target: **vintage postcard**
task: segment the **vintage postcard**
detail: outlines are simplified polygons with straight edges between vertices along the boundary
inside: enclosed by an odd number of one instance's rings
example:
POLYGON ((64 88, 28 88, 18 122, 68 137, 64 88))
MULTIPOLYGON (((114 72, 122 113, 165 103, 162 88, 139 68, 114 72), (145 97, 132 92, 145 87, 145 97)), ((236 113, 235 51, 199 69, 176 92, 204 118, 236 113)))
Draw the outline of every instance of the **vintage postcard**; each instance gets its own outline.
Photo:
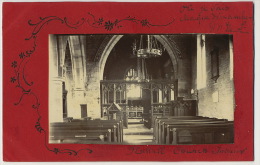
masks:
POLYGON ((7 2, 3 4, 3 153, 4 161, 115 161, 254 161, 253 96, 253 61, 254 57, 253 34, 254 29, 253 2, 144 2, 140 3, 132 2, 30 2, 25 3, 7 2))

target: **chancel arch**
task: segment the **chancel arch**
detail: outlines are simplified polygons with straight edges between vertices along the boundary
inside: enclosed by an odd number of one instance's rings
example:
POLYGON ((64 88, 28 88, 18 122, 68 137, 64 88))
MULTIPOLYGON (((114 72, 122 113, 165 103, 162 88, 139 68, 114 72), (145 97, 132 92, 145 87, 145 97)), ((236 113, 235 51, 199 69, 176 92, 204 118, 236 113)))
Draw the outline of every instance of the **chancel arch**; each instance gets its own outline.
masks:
MULTIPOLYGON (((177 79, 178 77, 178 57, 180 53, 180 52, 177 48, 176 50, 177 45, 176 44, 171 42, 166 36, 162 35, 153 35, 165 48, 167 51, 170 57, 171 61, 173 65, 174 75, 177 79)), ((114 47, 124 35, 114 35, 108 42, 106 46, 104 48, 100 56, 99 66, 100 70, 100 80, 103 80, 104 73, 104 69, 106 64, 106 62, 111 52, 114 47)))

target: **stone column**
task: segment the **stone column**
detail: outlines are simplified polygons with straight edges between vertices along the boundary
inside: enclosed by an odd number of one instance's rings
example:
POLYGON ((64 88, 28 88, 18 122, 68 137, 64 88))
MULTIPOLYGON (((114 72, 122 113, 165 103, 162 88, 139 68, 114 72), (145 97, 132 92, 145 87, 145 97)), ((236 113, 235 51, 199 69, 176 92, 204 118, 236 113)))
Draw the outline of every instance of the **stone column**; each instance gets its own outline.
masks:
POLYGON ((101 104, 100 87, 100 83, 99 74, 100 74, 98 65, 93 62, 89 62, 91 61, 87 62, 87 75, 88 77, 86 81, 87 85, 86 91, 86 95, 85 99, 87 104, 88 104, 88 116, 94 118, 100 118, 101 116, 101 104))
POLYGON ((59 77, 55 78, 52 78, 49 83, 49 121, 50 123, 55 122, 62 122, 63 120, 63 106, 62 89, 62 85, 63 79, 59 77))
POLYGON ((49 35, 49 121, 50 123, 55 122, 62 122, 63 120, 63 113, 62 94, 62 84, 63 80, 61 77, 59 70, 60 68, 58 60, 58 52, 57 39, 55 35, 49 35))

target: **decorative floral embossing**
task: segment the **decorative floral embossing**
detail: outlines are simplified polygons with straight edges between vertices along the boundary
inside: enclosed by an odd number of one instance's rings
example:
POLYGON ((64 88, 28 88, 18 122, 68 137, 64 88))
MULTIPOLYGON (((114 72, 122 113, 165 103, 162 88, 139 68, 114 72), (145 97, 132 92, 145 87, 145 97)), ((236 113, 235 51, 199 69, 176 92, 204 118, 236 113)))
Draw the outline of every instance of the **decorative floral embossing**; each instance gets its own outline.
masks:
POLYGON ((97 22, 98 25, 102 25, 103 23, 103 18, 99 18, 97 22))
POLYGON ((105 22, 105 26, 104 24, 106 30, 111 31, 113 28, 115 24, 109 21, 105 22))
POLYGON ((16 80, 16 78, 15 77, 11 77, 11 80, 10 80, 13 84, 16 80))
POLYGON ((13 61, 11 65, 11 67, 16 68, 17 66, 17 61, 13 61))
POLYGON ((25 56, 24 52, 21 52, 19 55, 20 59, 23 59, 25 56))
POLYGON ((120 19, 115 19, 115 21, 109 20, 105 21, 105 24, 103 24, 104 20, 103 18, 96 19, 96 18, 93 14, 89 13, 88 14, 92 17, 92 21, 91 21, 88 19, 87 21, 89 25, 95 28, 104 28, 108 31, 112 31, 114 28, 115 27, 120 28, 124 26, 119 24, 123 22, 123 21, 127 21, 132 22, 138 24, 140 23, 142 26, 142 27, 159 26, 167 26, 173 23, 174 21, 174 19, 170 22, 166 24, 159 25, 153 24, 148 21, 148 19, 143 19, 141 20, 134 17, 129 16, 125 18, 118 20, 120 19))
POLYGON ((146 19, 142 20, 141 21, 142 26, 149 26, 149 21, 146 19))

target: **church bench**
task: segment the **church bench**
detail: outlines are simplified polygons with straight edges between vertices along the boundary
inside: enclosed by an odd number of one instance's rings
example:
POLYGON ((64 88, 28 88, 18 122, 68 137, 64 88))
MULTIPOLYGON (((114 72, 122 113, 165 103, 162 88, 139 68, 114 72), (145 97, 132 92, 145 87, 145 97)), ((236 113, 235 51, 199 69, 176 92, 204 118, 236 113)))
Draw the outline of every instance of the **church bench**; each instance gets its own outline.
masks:
MULTIPOLYGON (((79 122, 89 123, 88 124, 92 123, 90 124, 103 125, 117 125, 116 129, 115 130, 116 136, 118 137, 118 141, 121 142, 123 141, 123 121, 121 120, 83 120, 79 122)), ((74 122, 73 119, 72 122, 74 122)))
POLYGON ((158 136, 158 140, 159 142, 164 144, 166 138, 165 138, 167 134, 167 128, 171 126, 186 125, 186 127, 188 127, 192 125, 201 124, 205 123, 208 124, 212 124, 221 123, 219 124, 226 122, 226 120, 222 119, 211 119, 209 118, 205 119, 201 118, 203 119, 187 120, 170 120, 162 121, 159 123, 158 132, 159 132, 158 136))
POLYGON ((144 126, 150 129, 151 127, 151 120, 152 122, 151 115, 148 113, 143 113, 142 116, 144 122, 144 126))
POLYGON ((153 127, 154 135, 154 140, 157 141, 158 141, 158 138, 161 132, 160 129, 161 131, 161 122, 167 121, 171 121, 184 120, 182 121, 186 120, 190 120, 188 121, 202 119, 207 119, 207 117, 195 116, 165 116, 163 117, 157 117, 154 121, 154 129, 153 127))
POLYGON ((89 123, 90 123, 98 125, 117 125, 117 126, 114 132, 115 132, 115 136, 117 137, 117 141, 119 142, 123 142, 123 121, 121 120, 83 120, 80 122, 89 123))
POLYGON ((123 121, 121 120, 90 120, 82 119, 84 120, 80 119, 74 119, 70 122, 78 122, 91 123, 95 124, 94 123, 98 125, 107 124, 117 124, 117 126, 116 133, 119 138, 120 142, 123 142, 123 121))
POLYGON ((57 123, 51 123, 50 128, 51 128, 51 132, 66 130, 74 131, 92 131, 92 132, 96 130, 97 132, 101 130, 105 131, 110 130, 110 133, 107 135, 111 136, 106 138, 107 139, 111 139, 111 142, 122 142, 123 140, 123 132, 122 125, 120 122, 116 121, 110 121, 92 120, 86 120, 88 121, 83 121, 64 123, 61 122, 57 123))
POLYGON ((111 130, 111 141, 114 142, 120 142, 117 140, 120 140, 119 136, 120 136, 118 132, 119 132, 118 130, 118 126, 114 124, 110 125, 111 124, 102 125, 98 125, 94 123, 88 124, 84 123, 80 123, 74 124, 72 126, 71 122, 70 124, 55 126, 52 127, 56 130, 58 129, 61 130, 68 130, 66 129, 73 130, 109 130, 107 129, 111 130))
POLYGON ((196 116, 197 112, 197 100, 183 100, 183 97, 178 97, 177 100, 168 102, 166 103, 152 103, 152 107, 149 113, 144 114, 144 125, 148 128, 154 128, 154 120, 159 117, 159 118, 167 116, 196 116))
POLYGON ((160 143, 165 144, 167 132, 166 127, 167 129, 168 125, 184 125, 185 123, 186 127, 189 127, 191 125, 204 123, 211 124, 221 123, 225 123, 228 121, 224 119, 209 118, 207 117, 193 116, 168 116, 170 117, 158 118, 155 120, 154 135, 154 139, 156 143, 160 143))
POLYGON ((96 141, 105 142, 111 142, 111 131, 110 129, 106 130, 71 130, 68 126, 67 129, 57 130, 53 131, 50 135, 50 140, 58 140, 61 142, 63 142, 65 140, 72 140, 76 142, 79 141, 92 142, 96 141))
POLYGON ((90 125, 86 125, 66 123, 51 123, 50 130, 50 137, 51 137, 55 135, 57 137, 63 137, 61 136, 67 137, 75 137, 75 139, 79 139, 75 136, 80 135, 80 137, 83 133, 84 131, 86 136, 89 135, 93 134, 97 136, 98 138, 100 135, 104 135, 104 132, 107 132, 106 136, 103 138, 109 141, 110 138, 112 142, 115 140, 116 140, 115 128, 114 128, 110 126, 102 127, 104 126, 90 125), (71 132, 71 136, 70 135, 71 132))
POLYGON ((180 124, 187 123, 185 124, 201 123, 205 122, 209 123, 211 122, 216 123, 216 122, 220 123, 228 121, 224 119, 219 119, 203 118, 198 118, 196 119, 164 119, 159 121, 158 124, 158 128, 157 126, 158 132, 164 132, 165 128, 166 128, 167 124, 180 124))
POLYGON ((181 125, 168 125, 167 128, 167 134, 165 138, 166 140, 164 144, 174 144, 172 145, 181 144, 216 144, 233 143, 233 137, 234 139, 233 130, 233 122, 219 123, 208 123, 204 122, 206 123, 198 123, 189 125, 185 124, 181 125))
POLYGON ((123 121, 121 120, 87 120, 75 119, 77 120, 73 119, 75 120, 70 121, 74 123, 75 122, 83 122, 88 124, 92 123, 91 124, 95 125, 95 124, 97 125, 101 125, 106 124, 104 125, 109 125, 113 124, 112 125, 116 124, 117 126, 114 132, 113 130, 111 131, 116 133, 115 134, 116 138, 117 136, 118 142, 123 142, 123 121))

